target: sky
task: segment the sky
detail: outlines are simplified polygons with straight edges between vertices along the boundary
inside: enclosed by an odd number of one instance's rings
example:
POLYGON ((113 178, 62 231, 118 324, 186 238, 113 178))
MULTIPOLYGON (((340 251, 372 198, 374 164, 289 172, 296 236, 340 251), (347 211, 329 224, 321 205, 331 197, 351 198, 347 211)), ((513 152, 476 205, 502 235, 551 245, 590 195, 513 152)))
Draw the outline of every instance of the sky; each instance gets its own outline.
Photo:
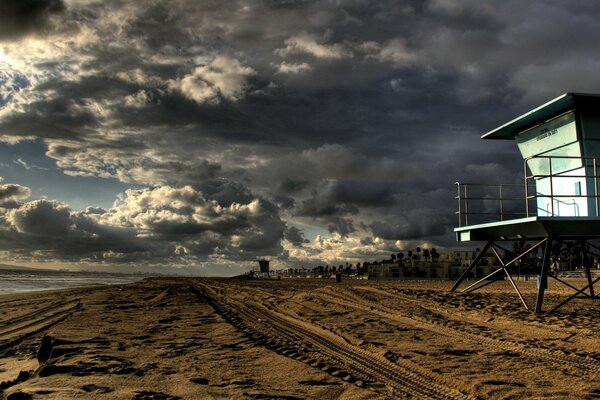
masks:
POLYGON ((121 271, 182 272, 203 275, 232 275, 247 269, 264 256, 276 267, 330 265, 378 260, 417 246, 441 250, 455 248, 455 181, 520 182, 523 162, 513 142, 479 140, 484 133, 565 92, 600 92, 600 3, 590 0, 560 1, 475 0, 363 1, 254 0, 250 1, 0 0, 0 262, 16 264, 121 271))

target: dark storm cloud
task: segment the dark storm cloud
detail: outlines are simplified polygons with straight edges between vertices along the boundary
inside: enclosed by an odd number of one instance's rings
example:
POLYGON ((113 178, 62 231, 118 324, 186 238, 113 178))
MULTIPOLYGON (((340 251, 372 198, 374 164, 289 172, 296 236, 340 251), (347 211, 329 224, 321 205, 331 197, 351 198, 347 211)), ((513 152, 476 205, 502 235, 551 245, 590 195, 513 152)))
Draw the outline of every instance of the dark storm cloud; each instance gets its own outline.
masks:
POLYGON ((0 40, 14 39, 33 32, 39 32, 48 26, 48 20, 51 15, 64 11, 65 7, 63 0, 2 0, 0 3, 0 40))
MULTIPOLYGON (((517 181, 523 166, 513 143, 480 142, 479 135, 566 91, 600 91, 596 37, 600 36, 600 5, 586 1, 514 1, 492 2, 447 0, 362 2, 353 0, 337 2, 288 1, 232 2, 227 3, 164 1, 146 5, 116 1, 89 4, 40 1, 18 28, 2 24, 6 56, 21 60, 0 74, 0 137, 39 137, 47 143, 49 156, 68 174, 96 176, 152 185, 152 192, 166 185, 176 191, 188 185, 207 202, 226 210, 236 204, 247 206, 259 198, 260 215, 214 211, 205 222, 192 219, 200 203, 188 199, 181 208, 160 205, 154 214, 122 214, 118 224, 147 231, 171 244, 156 254, 228 254, 237 259, 259 253, 280 254, 283 235, 291 245, 303 244, 301 232, 285 226, 284 219, 318 227, 344 236, 344 246, 358 246, 344 254, 360 254, 368 248, 386 252, 388 244, 374 240, 417 240, 451 244, 454 206, 454 180, 517 181), (7 40, 6 28, 18 37, 45 25, 56 10, 65 26, 56 31, 41 56, 7 40), (355 237, 373 237, 374 243, 360 245, 355 237), (195 239, 176 241, 177 234, 195 239)), ((92 221, 116 217, 115 210, 85 215, 92 221)), ((342 252, 341 244, 323 243, 342 252)), ((131 194, 131 201, 149 193, 131 194)), ((327 251, 315 243, 314 252, 327 251)))
POLYGON ((12 210, 9 214, 9 221, 18 232, 36 236, 61 236, 66 234, 72 224, 70 217, 70 211, 68 207, 55 201, 37 200, 27 203, 18 209, 12 210))
POLYGON ((159 245, 137 238, 135 230, 102 224, 84 213, 75 213, 66 205, 60 202, 44 200, 34 200, 20 205, 3 213, 2 224, 0 231, 0 242, 3 248, 12 249, 19 255, 28 258, 34 258, 38 257, 43 261, 81 261, 88 256, 99 260, 110 254, 137 254, 139 260, 157 253, 164 244, 159 245))
POLYGON ((449 233, 447 227, 450 221, 447 215, 439 213, 438 211, 430 209, 421 209, 417 208, 412 210, 405 215, 401 215, 389 220, 373 222, 370 227, 375 235, 382 238, 390 240, 430 240, 440 235, 449 233))
POLYGON ((391 188, 389 182, 385 183, 366 181, 348 181, 325 180, 318 182, 311 196, 305 200, 301 204, 295 211, 295 215, 316 218, 326 223, 329 231, 346 235, 355 231, 352 221, 340 216, 350 214, 356 214, 360 208, 377 208, 391 205, 393 201, 391 188))
POLYGON ((294 226, 291 226, 286 228, 284 232, 284 238, 295 246, 301 246, 306 243, 309 243, 310 241, 306 239, 302 231, 294 226))
MULTIPOLYGON (((16 184, 0 184, 0 204, 9 201, 17 201, 29 197, 31 193, 30 189, 26 187, 16 184)), ((3 180, 0 178, 0 182, 3 180)))
POLYGON ((330 216, 332 217, 327 217, 323 220, 328 223, 327 228, 330 233, 338 233, 343 236, 345 236, 356 231, 353 223, 351 219, 334 216, 330 216))

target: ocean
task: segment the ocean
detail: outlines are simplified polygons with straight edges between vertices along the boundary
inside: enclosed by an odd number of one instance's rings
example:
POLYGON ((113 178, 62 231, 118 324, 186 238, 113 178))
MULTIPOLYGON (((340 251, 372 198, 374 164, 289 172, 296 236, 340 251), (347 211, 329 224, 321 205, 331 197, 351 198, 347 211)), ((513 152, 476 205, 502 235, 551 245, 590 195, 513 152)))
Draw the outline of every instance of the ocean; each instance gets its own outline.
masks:
POLYGON ((35 270, 6 270, 0 269, 0 295, 23 292, 69 288, 87 286, 118 284, 128 283, 143 279, 144 275, 89 272, 78 272, 35 270))

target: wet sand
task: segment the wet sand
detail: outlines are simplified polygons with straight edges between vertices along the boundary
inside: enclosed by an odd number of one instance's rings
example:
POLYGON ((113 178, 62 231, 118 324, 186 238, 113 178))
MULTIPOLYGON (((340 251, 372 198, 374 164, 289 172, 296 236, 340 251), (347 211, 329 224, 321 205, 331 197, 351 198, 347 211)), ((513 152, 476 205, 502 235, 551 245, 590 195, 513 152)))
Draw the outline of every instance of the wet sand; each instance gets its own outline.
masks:
MULTIPOLYGON (((600 300, 577 299, 554 313, 537 316, 524 310, 508 282, 498 282, 470 295, 448 292, 452 282, 384 282, 295 279, 248 281, 229 279, 150 279, 127 285, 0 296, 0 393, 7 399, 372 399, 395 398, 436 399, 589 399, 600 398, 600 300)), ((569 289, 552 285, 546 296, 546 310, 569 294, 569 289)), ((518 282, 529 305, 535 302, 535 282, 518 282)), ((584 282, 573 279, 569 282, 581 288, 584 282)))

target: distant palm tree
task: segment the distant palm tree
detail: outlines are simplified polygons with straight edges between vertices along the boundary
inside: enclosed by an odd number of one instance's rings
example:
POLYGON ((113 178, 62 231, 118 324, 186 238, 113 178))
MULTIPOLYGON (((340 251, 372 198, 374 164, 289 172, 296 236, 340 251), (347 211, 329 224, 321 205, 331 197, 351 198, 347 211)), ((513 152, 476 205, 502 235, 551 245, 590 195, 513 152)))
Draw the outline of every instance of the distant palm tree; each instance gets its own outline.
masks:
POLYGON ((427 249, 424 249, 423 252, 423 256, 426 262, 429 261, 430 253, 431 252, 427 249))
POLYGON ((435 248, 433 248, 432 247, 431 252, 432 261, 437 261, 438 258, 439 260, 439 254, 435 248))

